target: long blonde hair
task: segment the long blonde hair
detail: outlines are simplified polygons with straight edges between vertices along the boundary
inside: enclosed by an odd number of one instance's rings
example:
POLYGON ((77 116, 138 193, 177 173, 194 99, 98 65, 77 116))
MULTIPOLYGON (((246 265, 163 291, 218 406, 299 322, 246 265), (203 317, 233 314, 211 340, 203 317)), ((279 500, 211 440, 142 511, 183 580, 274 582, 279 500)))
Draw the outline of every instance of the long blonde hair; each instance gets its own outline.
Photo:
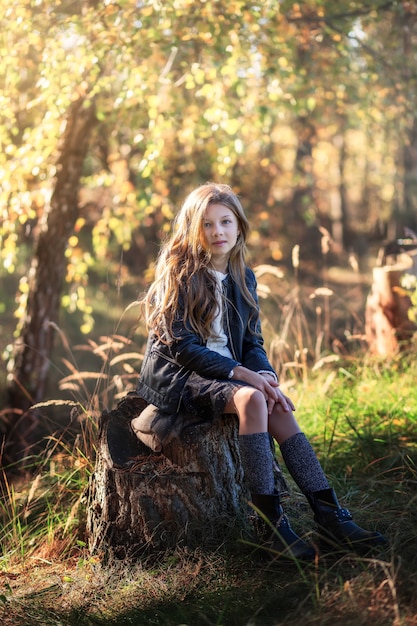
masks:
POLYGON ((180 302, 183 307, 183 323, 189 327, 205 341, 211 334, 213 320, 216 314, 218 306, 215 294, 216 279, 212 272, 207 271, 211 264, 210 252, 204 247, 203 222, 207 208, 212 204, 221 204, 229 208, 237 218, 239 235, 229 259, 229 272, 234 280, 240 285, 244 299, 256 310, 256 303, 246 286, 245 273, 247 252, 246 243, 250 227, 239 199, 227 184, 206 183, 196 188, 188 195, 174 221, 172 233, 163 245, 158 256, 155 268, 155 278, 143 300, 147 326, 162 340, 168 342, 176 337, 173 328, 180 302))

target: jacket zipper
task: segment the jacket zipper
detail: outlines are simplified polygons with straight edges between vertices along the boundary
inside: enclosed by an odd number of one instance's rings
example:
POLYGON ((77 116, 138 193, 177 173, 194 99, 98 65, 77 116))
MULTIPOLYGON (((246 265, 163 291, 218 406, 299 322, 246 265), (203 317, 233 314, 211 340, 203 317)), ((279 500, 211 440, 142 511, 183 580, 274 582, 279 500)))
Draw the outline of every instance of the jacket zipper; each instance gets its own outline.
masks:
MULTIPOLYGON (((226 320, 227 334, 231 349, 232 354, 235 360, 235 361, 240 362, 237 358, 235 347, 234 347, 232 335, 230 327, 230 322, 229 315, 228 311, 227 298, 224 298, 223 302, 224 306, 224 309, 225 313, 224 313, 226 320)), ((226 290, 225 289, 224 284, 223 286, 223 294, 224 296, 226 290)))

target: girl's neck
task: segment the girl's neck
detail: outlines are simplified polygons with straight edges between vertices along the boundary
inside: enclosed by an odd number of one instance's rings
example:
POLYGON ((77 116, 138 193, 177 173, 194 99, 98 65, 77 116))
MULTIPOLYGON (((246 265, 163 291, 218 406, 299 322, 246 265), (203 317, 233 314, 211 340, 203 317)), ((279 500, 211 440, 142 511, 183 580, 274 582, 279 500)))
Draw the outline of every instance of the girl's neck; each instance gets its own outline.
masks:
POLYGON ((214 270, 219 272, 223 274, 227 274, 228 272, 228 263, 219 263, 213 264, 215 263, 211 262, 211 268, 214 270))

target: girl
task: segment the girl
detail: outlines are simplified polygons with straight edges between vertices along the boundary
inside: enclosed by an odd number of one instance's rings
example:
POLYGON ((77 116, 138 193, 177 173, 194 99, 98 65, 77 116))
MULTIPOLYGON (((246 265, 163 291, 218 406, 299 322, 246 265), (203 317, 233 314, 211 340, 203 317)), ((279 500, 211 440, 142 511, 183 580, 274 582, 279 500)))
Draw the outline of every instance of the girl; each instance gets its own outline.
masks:
POLYGON ((145 315, 150 333, 137 390, 146 401, 158 407, 158 417, 154 420, 153 428, 163 439, 184 420, 184 414, 194 421, 212 420, 215 414, 236 413, 239 421, 239 446, 245 477, 254 507, 262 513, 265 528, 274 526, 272 549, 284 553, 292 558, 315 559, 315 550, 295 533, 283 511, 279 494, 275 490, 270 435, 278 442, 284 461, 292 477, 311 505, 321 536, 329 543, 368 549, 386 542, 381 533, 364 530, 354 523, 348 510, 340 507, 334 491, 331 487, 311 446, 295 419, 293 403, 280 389, 277 377, 263 346, 254 272, 246 265, 246 246, 249 224, 239 200, 228 185, 207 183, 191 192, 176 218, 172 235, 161 249, 155 270, 156 277, 145 298, 145 315))

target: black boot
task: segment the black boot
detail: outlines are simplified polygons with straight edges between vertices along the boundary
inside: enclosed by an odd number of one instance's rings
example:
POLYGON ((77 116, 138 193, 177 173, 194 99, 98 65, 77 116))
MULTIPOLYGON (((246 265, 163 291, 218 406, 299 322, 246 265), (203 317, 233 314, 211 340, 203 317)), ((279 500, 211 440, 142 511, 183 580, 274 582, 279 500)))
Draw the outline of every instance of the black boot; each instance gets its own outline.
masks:
POLYGON ((314 517, 318 527, 321 540, 328 546, 334 546, 338 544, 346 548, 352 549, 358 552, 365 552, 373 548, 381 546, 387 543, 386 538, 380 533, 376 531, 368 531, 361 528, 352 520, 352 516, 348 509, 341 508, 336 495, 333 489, 329 488, 324 490, 313 493, 308 498, 311 506, 314 512, 314 517))
POLYGON ((314 561, 316 554, 315 549, 298 536, 291 527, 288 519, 284 512, 280 502, 280 498, 278 494, 252 494, 252 504, 265 516, 266 520, 260 518, 260 538, 262 541, 262 547, 270 551, 272 556, 278 553, 282 553, 283 555, 292 559, 298 559, 306 561, 314 561))

